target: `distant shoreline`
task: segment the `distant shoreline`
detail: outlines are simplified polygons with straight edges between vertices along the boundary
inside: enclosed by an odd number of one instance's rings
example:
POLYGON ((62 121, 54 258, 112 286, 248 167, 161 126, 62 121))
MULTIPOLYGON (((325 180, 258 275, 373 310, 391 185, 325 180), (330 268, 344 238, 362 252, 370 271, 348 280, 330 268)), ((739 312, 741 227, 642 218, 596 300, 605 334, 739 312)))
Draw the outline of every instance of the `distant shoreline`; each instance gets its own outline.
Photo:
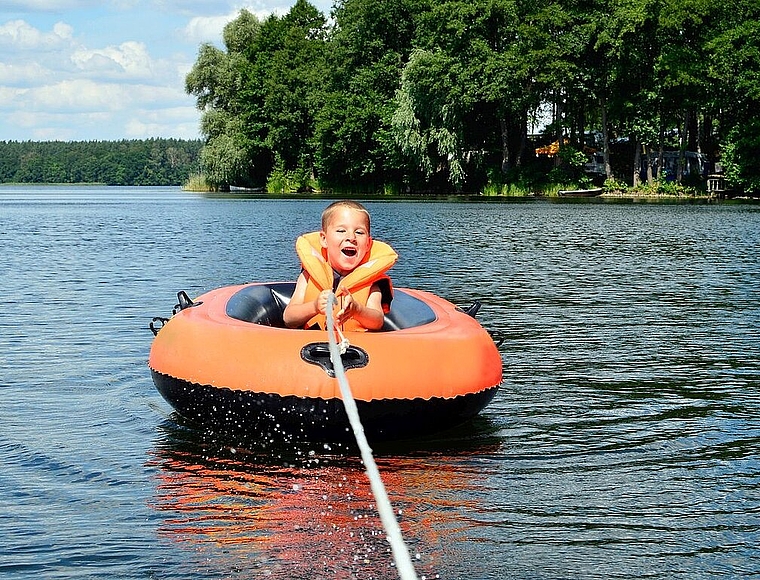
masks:
POLYGON ((631 192, 608 192, 592 197, 578 197, 542 194, 538 193, 527 195, 513 195, 470 193, 437 193, 429 192, 394 194, 340 193, 330 192, 269 193, 258 190, 237 189, 224 192, 186 190, 181 184, 171 185, 160 184, 150 185, 112 185, 94 182, 70 183, 32 183, 26 182, 12 183, 0 183, 0 191, 9 188, 49 188, 53 189, 66 187, 79 188, 137 189, 160 188, 172 188, 185 193, 220 199, 342 199, 349 198, 373 201, 450 201, 490 203, 517 202, 535 200, 546 200, 565 203, 634 202, 728 202, 732 201, 747 202, 760 202, 760 196, 745 195, 726 197, 701 192, 685 195, 635 193, 631 192))

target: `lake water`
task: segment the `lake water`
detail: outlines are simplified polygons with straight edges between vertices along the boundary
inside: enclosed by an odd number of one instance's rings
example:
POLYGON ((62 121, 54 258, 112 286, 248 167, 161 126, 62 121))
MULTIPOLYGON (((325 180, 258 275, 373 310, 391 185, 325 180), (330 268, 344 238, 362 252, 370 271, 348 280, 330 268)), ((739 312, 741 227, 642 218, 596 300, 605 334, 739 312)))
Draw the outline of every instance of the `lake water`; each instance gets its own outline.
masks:
MULTIPOLYGON (((693 578, 760 578, 760 205, 520 200, 500 203, 369 202, 375 236, 392 244, 402 257, 392 272, 395 284, 430 290, 464 306, 482 299, 481 323, 503 339, 504 384, 494 400, 473 424, 426 440, 376 447, 377 461, 419 575, 428 579, 693 578)), ((325 200, 209 198, 174 189, 1 187, 0 192, 0 274, 3 296, 0 317, 0 571, 2 578, 254 578, 258 579, 397 578, 361 463, 353 448, 304 443, 298 447, 233 441, 184 426, 154 389, 146 363, 152 337, 147 324, 153 316, 168 316, 180 289, 193 296, 219 286, 245 281, 294 279, 299 267, 292 246, 297 234, 316 228, 325 200)))

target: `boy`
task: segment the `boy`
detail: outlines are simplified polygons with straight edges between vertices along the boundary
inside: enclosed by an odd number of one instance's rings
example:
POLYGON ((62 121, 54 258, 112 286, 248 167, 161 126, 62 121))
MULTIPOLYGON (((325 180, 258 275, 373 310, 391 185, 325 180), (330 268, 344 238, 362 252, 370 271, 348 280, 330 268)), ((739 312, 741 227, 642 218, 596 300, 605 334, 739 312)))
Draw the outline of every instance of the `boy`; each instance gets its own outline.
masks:
POLYGON ((382 328, 385 314, 389 309, 392 298, 392 287, 390 279, 385 273, 397 260, 397 255, 390 246, 382 242, 372 240, 370 233, 370 217, 368 212, 358 201, 341 200, 331 204, 323 211, 321 231, 300 236, 296 243, 296 250, 304 268, 298 278, 293 295, 283 314, 284 321, 287 327, 326 328, 326 309, 330 291, 334 292, 339 301, 340 308, 335 314, 336 325, 346 330, 378 330, 382 328))

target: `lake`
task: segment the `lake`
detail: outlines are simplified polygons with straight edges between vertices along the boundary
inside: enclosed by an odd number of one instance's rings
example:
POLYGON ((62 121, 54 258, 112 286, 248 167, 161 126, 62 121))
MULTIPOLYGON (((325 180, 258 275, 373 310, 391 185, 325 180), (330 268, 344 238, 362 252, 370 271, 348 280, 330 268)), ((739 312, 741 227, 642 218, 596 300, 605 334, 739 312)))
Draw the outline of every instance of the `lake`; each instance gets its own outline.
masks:
MULTIPOLYGON (((629 201, 529 199, 482 203, 445 201, 369 201, 374 236, 390 243, 401 256, 391 273, 395 285, 432 291, 462 306, 481 300, 480 322, 503 341, 504 383, 491 404, 469 425, 423 440, 375 446, 377 462, 420 579, 723 578, 760 577, 760 205, 743 203, 634 203, 629 201)), ((208 197, 167 188, 33 187, 0 187, 0 273, 4 295, 0 315, 0 575, 6 578, 254 578, 305 579, 397 577, 361 461, 353 448, 305 442, 293 448, 274 442, 244 443, 194 429, 177 417, 154 389, 146 362, 153 336, 147 326, 153 316, 168 316, 180 289, 192 296, 234 282, 295 279, 299 268, 293 246, 296 235, 317 228, 325 200, 208 197)))

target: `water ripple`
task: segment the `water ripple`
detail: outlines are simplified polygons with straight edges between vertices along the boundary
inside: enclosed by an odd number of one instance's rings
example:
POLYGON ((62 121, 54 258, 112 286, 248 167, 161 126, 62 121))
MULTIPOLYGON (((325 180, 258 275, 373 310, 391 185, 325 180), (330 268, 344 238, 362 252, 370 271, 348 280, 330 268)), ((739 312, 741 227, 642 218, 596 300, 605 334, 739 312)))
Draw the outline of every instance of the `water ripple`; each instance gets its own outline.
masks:
MULTIPOLYGON (((497 203, 401 203, 372 201, 373 233, 400 251, 393 283, 433 291, 463 306, 482 299, 481 322, 503 341, 504 384, 491 405, 471 425, 424 440, 379 446, 374 450, 419 573, 427 578, 729 578, 757 576, 760 565, 760 277, 758 206, 523 202, 497 203)), ((9 578, 307 578, 396 577, 361 464, 351 446, 277 445, 256 438, 231 441, 187 427, 175 416, 153 388, 145 363, 151 339, 146 323, 155 315, 168 316, 178 289, 194 294, 235 281, 293 279, 298 270, 292 239, 317 225, 324 201, 203 198, 173 190, 95 188, 87 191, 0 194, 4 233, 0 265, 6 293, 0 315, 0 536, 0 574, 9 578)))

